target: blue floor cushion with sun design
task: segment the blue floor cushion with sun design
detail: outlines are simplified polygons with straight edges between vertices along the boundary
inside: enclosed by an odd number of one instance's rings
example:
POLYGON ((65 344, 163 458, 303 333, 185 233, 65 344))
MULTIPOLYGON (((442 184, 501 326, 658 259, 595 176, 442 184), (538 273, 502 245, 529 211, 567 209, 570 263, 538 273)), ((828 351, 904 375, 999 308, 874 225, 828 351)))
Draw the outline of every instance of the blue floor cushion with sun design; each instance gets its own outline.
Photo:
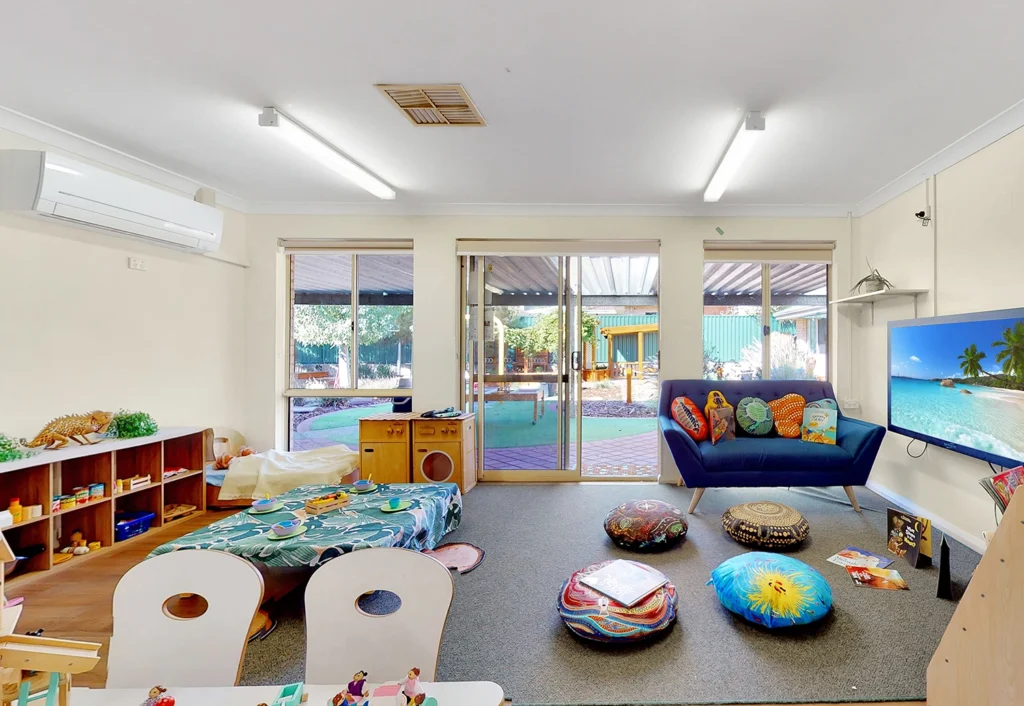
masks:
POLYGON ((792 557, 766 552, 753 552, 730 558, 711 571, 711 579, 708 583, 713 584, 721 603, 730 611, 753 623, 773 628, 808 624, 824 618, 832 608, 832 592, 824 577, 814 568, 792 557))

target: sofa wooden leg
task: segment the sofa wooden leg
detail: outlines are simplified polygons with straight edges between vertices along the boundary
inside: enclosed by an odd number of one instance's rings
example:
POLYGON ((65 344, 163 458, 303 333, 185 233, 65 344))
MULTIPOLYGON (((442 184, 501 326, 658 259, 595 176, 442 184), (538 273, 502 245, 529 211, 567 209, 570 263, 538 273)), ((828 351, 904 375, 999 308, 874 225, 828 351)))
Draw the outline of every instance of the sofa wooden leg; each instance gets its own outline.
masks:
POLYGON ((854 490, 852 486, 844 486, 844 489, 853 507, 856 512, 861 512, 861 508, 855 495, 854 490))
POLYGON ((680 477, 677 481, 677 487, 681 487, 683 482, 682 477, 680 477))
POLYGON ((695 509, 701 498, 706 488, 695 488, 688 510, 688 514, 693 514, 695 509))

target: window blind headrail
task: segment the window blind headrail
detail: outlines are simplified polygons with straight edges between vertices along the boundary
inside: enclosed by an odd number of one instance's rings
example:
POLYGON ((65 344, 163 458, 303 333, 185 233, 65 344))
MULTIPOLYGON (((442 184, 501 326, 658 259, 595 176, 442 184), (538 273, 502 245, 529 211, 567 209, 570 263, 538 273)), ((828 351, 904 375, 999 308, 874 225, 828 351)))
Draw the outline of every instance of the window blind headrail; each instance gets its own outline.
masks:
POLYGON ((278 239, 278 246, 284 248, 286 253, 333 253, 356 252, 360 253, 375 252, 411 252, 413 248, 413 241, 406 239, 382 240, 324 239, 278 239))
POLYGON ((775 241, 771 242, 737 241, 704 241, 704 259, 708 262, 734 262, 739 261, 770 262, 816 262, 831 263, 835 243, 828 241, 775 241))

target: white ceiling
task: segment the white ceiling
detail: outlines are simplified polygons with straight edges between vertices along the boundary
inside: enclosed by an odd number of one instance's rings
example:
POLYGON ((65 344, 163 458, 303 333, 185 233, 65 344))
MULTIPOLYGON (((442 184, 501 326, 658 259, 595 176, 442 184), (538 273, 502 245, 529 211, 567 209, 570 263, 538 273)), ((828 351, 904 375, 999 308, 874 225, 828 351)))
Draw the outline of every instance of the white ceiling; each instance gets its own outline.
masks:
POLYGON ((1019 41, 1024 3, 994 0, 866 0, 840 3, 817 0, 649 0, 473 1, 177 0, 173 2, 5 0, 2 10, 0 105, 207 184, 253 204, 377 204, 383 211, 451 204, 699 205, 707 181, 745 111, 760 108, 768 121, 766 135, 723 198, 722 205, 855 204, 1022 99, 1024 60, 1019 41), (257 125, 258 109, 273 104, 290 112, 399 190, 395 204, 382 204, 276 141, 257 125), (379 83, 458 82, 465 86, 489 125, 484 128, 416 128, 373 87, 379 83))

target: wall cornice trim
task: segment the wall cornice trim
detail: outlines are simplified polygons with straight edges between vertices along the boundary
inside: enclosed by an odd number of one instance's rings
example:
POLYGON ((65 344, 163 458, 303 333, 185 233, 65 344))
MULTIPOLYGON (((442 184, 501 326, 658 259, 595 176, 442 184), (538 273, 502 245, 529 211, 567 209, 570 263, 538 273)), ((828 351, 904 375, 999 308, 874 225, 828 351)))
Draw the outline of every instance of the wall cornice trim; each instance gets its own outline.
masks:
POLYGON ((923 183, 925 179, 946 169, 978 152, 1024 126, 1024 100, 1021 100, 900 176, 857 203, 853 210, 854 217, 860 217, 867 214, 913 188, 923 183))

